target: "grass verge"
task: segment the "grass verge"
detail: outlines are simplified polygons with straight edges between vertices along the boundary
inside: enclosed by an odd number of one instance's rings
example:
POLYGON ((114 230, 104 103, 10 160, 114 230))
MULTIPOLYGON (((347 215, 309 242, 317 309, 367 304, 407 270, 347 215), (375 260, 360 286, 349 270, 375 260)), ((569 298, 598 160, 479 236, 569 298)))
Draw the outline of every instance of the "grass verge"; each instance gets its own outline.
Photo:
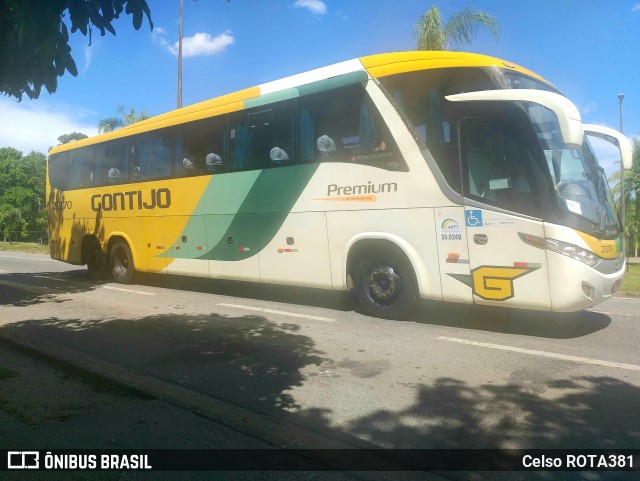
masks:
POLYGON ((620 290, 637 294, 640 294, 640 264, 632 264, 628 266, 628 270, 625 274, 620 290))
POLYGON ((18 242, 0 242, 0 251, 18 252, 29 253, 45 254, 49 254, 49 247, 46 245, 41 245, 36 243, 18 242))

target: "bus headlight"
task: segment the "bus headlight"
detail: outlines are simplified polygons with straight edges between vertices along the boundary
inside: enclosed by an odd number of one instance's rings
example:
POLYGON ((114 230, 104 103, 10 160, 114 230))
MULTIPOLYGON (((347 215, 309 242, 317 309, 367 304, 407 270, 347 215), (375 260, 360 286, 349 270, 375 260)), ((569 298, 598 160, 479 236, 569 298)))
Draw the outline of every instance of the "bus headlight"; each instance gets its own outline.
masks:
POLYGON ((591 267, 597 263, 599 259, 596 255, 586 250, 572 244, 553 239, 546 239, 546 247, 547 249, 572 258, 577 260, 591 267))

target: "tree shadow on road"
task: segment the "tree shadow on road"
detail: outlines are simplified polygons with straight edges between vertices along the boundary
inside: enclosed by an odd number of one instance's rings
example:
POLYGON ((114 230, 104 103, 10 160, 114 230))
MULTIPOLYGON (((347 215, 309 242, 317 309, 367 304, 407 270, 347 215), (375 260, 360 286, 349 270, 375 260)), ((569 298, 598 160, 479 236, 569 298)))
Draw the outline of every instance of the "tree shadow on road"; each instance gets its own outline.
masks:
POLYGON ((88 292, 98 288, 102 284, 91 280, 86 270, 81 269, 62 272, 16 273, 0 273, 0 306, 24 307, 46 302, 52 302, 61 303, 70 300, 60 295, 88 292))
POLYGON ((14 323, 4 329, 24 335, 34 335, 62 345, 154 376, 266 414, 299 407, 287 391, 302 384, 304 376, 301 371, 305 366, 321 364, 324 360, 322 353, 316 350, 312 339, 299 333, 299 325, 272 322, 261 316, 248 316, 234 317, 217 314, 195 316, 171 314, 145 317, 138 319, 115 319, 86 321, 75 319, 47 319, 14 323))
POLYGON ((524 384, 485 385, 473 386, 453 378, 438 378, 430 385, 424 384, 418 385, 415 403, 407 408, 396 411, 381 410, 353 421, 346 427, 349 431, 386 447, 415 448, 444 448, 581 449, 637 448, 640 444, 640 422, 636 412, 640 402, 640 388, 615 378, 604 376, 576 376, 565 380, 548 382, 540 392, 535 392, 524 384))
MULTIPOLYGON (((301 333, 298 325, 270 321, 261 316, 228 316, 213 314, 193 316, 162 315, 133 319, 83 321, 75 319, 48 319, 16 323, 6 328, 23 334, 36 335, 70 348, 81 351, 253 410, 275 416, 295 417, 305 424, 311 423, 339 432, 350 433, 384 447, 419 448, 611 448, 640 447, 640 422, 636 412, 640 402, 640 388, 616 378, 605 376, 574 376, 541 384, 525 379, 523 374, 515 373, 511 380, 503 384, 470 385, 459 379, 437 377, 432 383, 415 384, 415 402, 410 406, 392 410, 361 406, 362 415, 342 425, 335 425, 332 412, 307 398, 302 406, 291 393, 293 388, 305 385, 312 370, 336 361, 317 349, 313 340, 301 333)), ((320 398, 333 393, 317 393, 320 398)))
MULTIPOLYGON (((259 315, 231 316, 212 313, 207 315, 159 315, 140 318, 84 321, 77 319, 47 319, 14 323, 3 330, 42 337, 59 344, 130 368, 242 407, 321 432, 336 439, 360 439, 382 448, 539 448, 543 449, 636 448, 640 445, 640 422, 636 411, 640 403, 640 387, 623 380, 625 371, 617 378, 604 375, 556 375, 556 380, 537 382, 518 372, 503 383, 471 384, 457 378, 434 377, 433 381, 414 384, 414 402, 395 409, 370 405, 359 405, 343 414, 327 408, 322 398, 335 396, 330 383, 315 384, 315 397, 296 398, 296 389, 314 380, 308 373, 336 360, 318 350, 313 339, 303 334, 298 325, 271 321, 259 315), (336 423, 338 417, 348 420, 336 423)), ((355 401, 347 397, 343 400, 346 407, 355 401)), ((606 479, 597 473, 589 479, 606 479)))

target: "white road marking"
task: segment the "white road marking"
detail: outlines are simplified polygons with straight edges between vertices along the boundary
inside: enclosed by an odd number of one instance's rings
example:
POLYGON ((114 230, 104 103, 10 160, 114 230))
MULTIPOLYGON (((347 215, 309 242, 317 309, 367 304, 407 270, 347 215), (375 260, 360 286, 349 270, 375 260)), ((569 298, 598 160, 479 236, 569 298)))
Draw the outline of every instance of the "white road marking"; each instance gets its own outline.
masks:
POLYGON ((102 285, 101 288, 117 291, 121 292, 125 292, 143 295, 151 296, 155 296, 157 294, 149 292, 128 289, 115 287, 106 285, 102 285))
POLYGON ((251 306, 233 304, 223 303, 218 303, 219 306, 234 308, 267 313, 299 318, 315 320, 329 322, 335 322, 335 319, 332 319, 323 317, 291 312, 270 309, 251 306))
POLYGON ((640 317, 640 314, 626 313, 618 313, 605 311, 591 310, 591 312, 593 312, 602 314, 610 316, 621 316, 636 317, 640 317))
POLYGON ((543 351, 526 349, 489 343, 477 342, 463 339, 440 336, 437 339, 469 345, 515 352, 532 355, 582 363, 629 370, 640 371, 640 366, 636 365, 606 361, 597 359, 580 357, 543 351))
POLYGON ((39 274, 34 274, 33 277, 46 279, 58 281, 62 281, 66 279, 64 279, 55 277, 39 274))

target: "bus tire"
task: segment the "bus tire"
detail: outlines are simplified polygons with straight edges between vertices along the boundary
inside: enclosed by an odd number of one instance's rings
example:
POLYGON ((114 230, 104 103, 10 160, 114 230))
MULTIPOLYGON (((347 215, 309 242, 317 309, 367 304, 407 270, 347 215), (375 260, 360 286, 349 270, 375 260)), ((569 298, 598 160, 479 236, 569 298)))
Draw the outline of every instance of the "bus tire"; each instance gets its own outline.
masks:
POLYGON ((110 266, 112 278, 116 283, 127 284, 131 283, 135 274, 135 270, 131 251, 126 241, 120 239, 115 242, 110 251, 110 266))
POLYGON ((355 267, 354 276, 355 291, 360 302, 366 312, 374 316, 387 319, 398 320, 406 318, 413 308, 417 298, 417 289, 412 270, 407 261, 390 256, 374 256, 362 259, 355 267))
POLYGON ((86 254, 86 264, 89 272, 89 276, 94 279, 102 279, 106 276, 108 264, 107 259, 98 240, 92 237, 88 244, 86 254))

